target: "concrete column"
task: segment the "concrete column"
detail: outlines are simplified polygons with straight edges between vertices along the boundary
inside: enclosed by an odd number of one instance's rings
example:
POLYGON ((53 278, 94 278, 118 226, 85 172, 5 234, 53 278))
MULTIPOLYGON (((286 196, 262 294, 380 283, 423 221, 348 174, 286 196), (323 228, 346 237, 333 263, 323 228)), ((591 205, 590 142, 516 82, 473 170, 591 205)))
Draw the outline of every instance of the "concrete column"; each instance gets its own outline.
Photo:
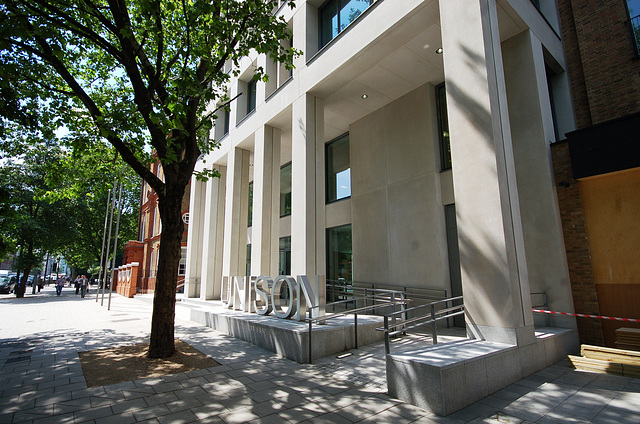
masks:
POLYGON ((185 271, 185 286, 184 293, 186 297, 191 298, 200 297, 200 292, 202 252, 202 240, 203 220, 204 216, 203 201, 205 197, 205 183, 196 179, 195 176, 192 176, 190 186, 189 222, 188 227, 186 268, 185 271))
POLYGON ((477 338, 523 346, 534 342, 534 334, 524 244, 516 179, 495 0, 439 0, 440 11, 453 169, 454 190, 456 205, 463 291, 468 332, 477 338))
POLYGON ((226 167, 220 166, 214 166, 222 176, 219 178, 212 178, 207 181, 206 186, 206 195, 203 204, 204 208, 204 212, 202 236, 203 240, 202 245, 202 253, 203 251, 201 274, 201 285, 200 298, 204 300, 220 298, 220 289, 222 273, 223 242, 225 207, 225 201, 226 167))
POLYGON ((251 275, 256 276, 264 275, 277 276, 278 270, 279 206, 280 170, 280 129, 265 126, 255 133, 253 195, 253 209, 251 263, 251 275))
POLYGON ((240 276, 245 274, 246 262, 247 229, 248 213, 248 193, 249 165, 250 151, 238 148, 230 150, 227 159, 227 178, 225 204, 223 253, 222 276, 240 276))
POLYGON ((306 94, 293 102, 292 113, 293 120, 292 131, 292 203, 291 228, 292 275, 325 275, 325 247, 324 155, 324 135, 323 130, 324 124, 323 101, 313 96, 306 94))
MULTIPOLYGON (((505 76, 509 106, 509 114, 512 133, 517 182, 524 233, 525 249, 531 293, 545 293, 547 306, 554 310, 572 312, 573 306, 570 282, 556 191, 549 143, 556 139, 548 88, 543 48, 541 42, 528 30, 502 43, 502 49, 504 57, 505 76)), ((562 317, 557 324, 564 327, 575 328, 575 319, 562 317)))

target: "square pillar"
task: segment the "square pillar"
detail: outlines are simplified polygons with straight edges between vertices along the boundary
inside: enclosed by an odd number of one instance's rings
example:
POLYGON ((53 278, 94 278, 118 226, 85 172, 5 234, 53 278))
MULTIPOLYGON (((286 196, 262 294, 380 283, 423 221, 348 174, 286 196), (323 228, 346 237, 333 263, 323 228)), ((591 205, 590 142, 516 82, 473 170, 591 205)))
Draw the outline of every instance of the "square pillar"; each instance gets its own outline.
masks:
POLYGON ((187 253, 185 273, 185 278, 184 295, 188 298, 200 297, 201 268, 202 256, 202 237, 204 208, 203 200, 205 197, 205 183, 196 179, 196 177, 192 175, 190 186, 189 222, 188 226, 187 247, 187 253))
POLYGON ((255 133, 254 164, 253 195, 252 243, 251 256, 251 275, 256 276, 265 275, 276 276, 278 271, 279 210, 280 176, 280 130, 269 126, 265 126, 255 133))
POLYGON ((201 274, 201 285, 200 298, 204 300, 220 298, 220 287, 222 274, 223 240, 224 231, 226 167, 220 166, 213 166, 221 174, 220 178, 211 178, 206 182, 205 199, 203 203, 204 209, 204 213, 202 233, 202 253, 203 251, 201 274))
MULTIPOLYGON (((504 57, 505 79, 509 104, 509 112, 521 216, 523 223, 525 249, 531 293, 545 293, 548 308, 559 311, 573 312, 573 305, 570 281, 550 152, 550 143, 556 140, 542 43, 531 31, 525 31, 504 42, 502 48, 504 57)), ((575 318, 553 316, 549 319, 566 328, 575 328, 575 318)))
POLYGON ((468 333, 476 338, 517 345, 528 345, 534 342, 533 320, 513 154, 497 16, 496 0, 439 0, 444 66, 450 134, 463 292, 468 333))
POLYGON ((246 272, 246 254, 248 213, 249 167, 250 151, 239 148, 234 148, 228 153, 227 162, 225 204, 222 276, 244 276, 246 272))
POLYGON ((293 275, 325 275, 325 243, 324 146, 324 124, 323 101, 306 93, 293 103, 292 112, 293 123, 292 127, 292 203, 291 226, 291 243, 292 261, 291 270, 293 275))

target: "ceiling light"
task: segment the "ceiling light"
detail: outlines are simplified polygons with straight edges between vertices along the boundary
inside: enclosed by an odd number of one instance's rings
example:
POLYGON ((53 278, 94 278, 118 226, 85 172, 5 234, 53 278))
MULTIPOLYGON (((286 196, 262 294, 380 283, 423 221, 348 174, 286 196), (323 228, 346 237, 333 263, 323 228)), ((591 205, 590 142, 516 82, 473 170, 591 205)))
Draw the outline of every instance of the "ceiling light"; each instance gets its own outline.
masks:
POLYGON ((368 95, 366 94, 362 94, 361 97, 363 99, 367 99, 368 97, 368 95))
POLYGON ((439 55, 443 53, 443 49, 440 47, 436 49, 435 52, 435 53, 439 55))

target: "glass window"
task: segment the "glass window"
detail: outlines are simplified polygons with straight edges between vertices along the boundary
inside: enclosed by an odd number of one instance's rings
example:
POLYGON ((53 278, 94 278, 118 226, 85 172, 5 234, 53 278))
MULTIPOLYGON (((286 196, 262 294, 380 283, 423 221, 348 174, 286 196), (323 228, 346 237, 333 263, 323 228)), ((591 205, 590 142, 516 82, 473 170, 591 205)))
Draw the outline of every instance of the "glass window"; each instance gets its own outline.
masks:
POLYGON ((347 284, 352 282, 353 275, 352 234, 351 225, 341 226, 327 229, 327 282, 335 284, 347 284))
POLYGON ((286 216, 291 214, 291 193, 292 189, 291 164, 290 162, 289 164, 282 166, 280 172, 280 217, 286 216))
POLYGON ((247 115, 256 109, 256 84, 257 83, 255 79, 251 79, 247 84, 247 108, 246 113, 247 115))
POLYGON ((346 198, 351 196, 350 162, 349 141, 349 136, 347 134, 331 142, 326 145, 326 201, 327 203, 346 198))
POLYGON ((436 87, 436 102, 438 126, 439 139, 441 155, 441 169, 444 170, 451 169, 452 166, 451 159, 450 138, 449 133, 446 97, 446 91, 444 83, 436 87))
POLYGON ((249 276, 251 275, 251 244, 247 244, 246 261, 246 275, 249 276))
POLYGON ((636 55, 640 57, 640 0, 626 0, 627 7, 628 13, 630 20, 630 29, 632 33, 636 55))
POLYGON ((186 247, 182 247, 181 250, 181 258, 179 264, 178 270, 178 274, 179 276, 183 276, 185 275, 186 265, 187 251, 186 247))
POLYGON ((279 275, 291 275, 291 237, 289 236, 287 237, 283 237, 279 239, 279 275))
POLYGON ((252 227, 252 220, 253 200, 253 182, 249 182, 249 191, 248 212, 248 227, 252 227))
POLYGON ((320 46, 321 48, 334 38, 359 16, 363 11, 367 9, 372 2, 369 0, 329 0, 320 8, 320 46))
POLYGON ((223 133, 223 135, 227 135, 229 133, 230 125, 230 111, 226 108, 225 107, 224 114, 223 133))

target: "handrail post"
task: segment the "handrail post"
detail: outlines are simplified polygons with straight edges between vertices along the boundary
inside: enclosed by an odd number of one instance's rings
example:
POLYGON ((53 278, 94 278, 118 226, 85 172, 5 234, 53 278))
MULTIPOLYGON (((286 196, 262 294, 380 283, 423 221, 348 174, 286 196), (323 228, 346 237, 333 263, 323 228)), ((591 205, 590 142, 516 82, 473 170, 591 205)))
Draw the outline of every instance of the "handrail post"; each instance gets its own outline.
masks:
POLYGON ((312 319, 309 319, 309 325, 308 344, 308 361, 310 365, 312 362, 312 319))
POLYGON ((389 327, 388 316, 384 315, 384 326, 385 346, 385 354, 390 354, 390 350, 389 331, 389 327))
MULTIPOLYGON (((407 318, 407 313, 403 311, 405 311, 406 311, 406 290, 405 292, 401 292, 401 298, 402 302, 401 306, 401 310, 403 313, 401 314, 401 318, 403 322, 406 322, 407 318)), ((403 324, 402 328, 403 330, 402 335, 406 336, 405 326, 403 324)))
POLYGON ((435 304, 431 304, 431 311, 432 327, 432 331, 433 345, 437 344, 437 323, 435 319, 435 304))
POLYGON ((355 348, 358 349, 358 328, 357 317, 357 313, 354 313, 354 330, 355 344, 355 348))

